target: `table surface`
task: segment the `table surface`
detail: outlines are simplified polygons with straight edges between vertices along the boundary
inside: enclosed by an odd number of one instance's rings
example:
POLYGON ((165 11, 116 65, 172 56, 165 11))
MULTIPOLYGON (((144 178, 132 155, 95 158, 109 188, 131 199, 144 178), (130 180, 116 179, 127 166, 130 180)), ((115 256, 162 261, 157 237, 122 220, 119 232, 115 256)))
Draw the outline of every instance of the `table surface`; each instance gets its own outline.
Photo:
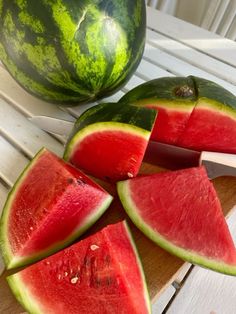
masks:
MULTIPOLYGON (((147 35, 145 51, 141 62, 135 74, 126 85, 118 93, 102 101, 117 101, 125 92, 147 80, 165 76, 182 76, 193 75, 202 77, 218 83, 236 95, 236 43, 153 9, 147 7, 147 35)), ((2 208, 9 190, 28 162, 43 145, 62 156, 65 138, 58 136, 54 137, 33 125, 27 118, 42 114, 65 119, 73 120, 77 117, 86 109, 94 104, 68 108, 63 108, 42 101, 30 95, 17 85, 0 63, 0 208, 2 208)), ((181 270, 165 288, 153 306, 153 313, 158 314, 163 312, 177 314, 189 313, 200 314, 229 314, 236 313, 236 282, 235 278, 223 275, 191 265, 185 264, 181 270)), ((228 222, 233 235, 236 241, 236 214, 233 210, 228 222)), ((0 260, 1 272, 3 269, 3 264, 0 260)))

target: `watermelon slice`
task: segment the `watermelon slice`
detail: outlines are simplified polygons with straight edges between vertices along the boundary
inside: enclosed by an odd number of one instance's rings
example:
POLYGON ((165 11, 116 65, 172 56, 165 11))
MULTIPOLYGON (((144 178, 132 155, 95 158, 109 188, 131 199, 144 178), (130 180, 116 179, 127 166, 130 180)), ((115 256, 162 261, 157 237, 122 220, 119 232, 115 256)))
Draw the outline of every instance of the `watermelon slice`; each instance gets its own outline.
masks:
POLYGON ((236 250, 225 220, 218 197, 212 184, 208 178, 204 166, 149 175, 119 182, 118 187, 119 196, 126 211, 132 220, 141 231, 148 237, 163 248, 185 260, 226 274, 236 275, 236 250))
POLYGON ((155 141, 159 141, 164 143, 175 144, 180 136, 183 132, 197 100, 194 83, 191 77, 164 77, 156 79, 144 83, 136 87, 124 95, 118 102, 126 104, 130 103, 137 106, 154 109, 158 111, 158 115, 150 138, 155 141))
POLYGON ((76 123, 73 131, 64 153, 64 159, 71 162, 74 165, 84 170, 85 172, 101 179, 113 182, 136 176, 139 170, 148 142, 155 119, 157 111, 128 105, 122 105, 114 103, 100 104, 87 110, 84 114, 80 116, 76 123))
POLYGON ((211 81, 194 76, 190 76, 186 78, 180 77, 166 77, 153 80, 140 85, 130 91, 119 100, 122 104, 130 103, 140 107, 155 108, 158 110, 158 116, 150 139, 162 142, 202 151, 202 150, 217 151, 228 153, 236 153, 236 97, 231 93, 219 85, 211 81))
POLYGON ((126 222, 122 222, 108 226, 97 233, 35 264, 30 266, 19 272, 6 278, 13 292, 19 301, 29 313, 72 314, 76 313, 85 314, 89 313, 126 314, 142 314, 151 313, 149 297, 142 268, 135 246, 128 228, 126 222))
POLYGON ((109 206, 112 200, 111 196, 99 186, 81 172, 65 162, 49 151, 43 148, 34 158, 16 182, 6 201, 1 220, 1 247, 7 269, 26 264, 50 254, 65 246, 79 236, 97 220, 109 206))

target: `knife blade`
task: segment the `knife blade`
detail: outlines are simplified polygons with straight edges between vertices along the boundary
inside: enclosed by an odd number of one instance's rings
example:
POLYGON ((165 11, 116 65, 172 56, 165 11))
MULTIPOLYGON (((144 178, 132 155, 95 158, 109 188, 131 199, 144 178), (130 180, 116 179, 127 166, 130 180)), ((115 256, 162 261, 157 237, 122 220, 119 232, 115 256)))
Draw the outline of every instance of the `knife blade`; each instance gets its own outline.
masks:
MULTIPOLYGON (((172 145, 153 141, 150 140, 144 156, 144 161, 162 167, 173 170, 201 165, 205 165, 209 178, 212 179, 221 176, 236 176, 236 155, 232 154, 206 151, 201 152, 172 145)), ((61 135, 68 137, 73 128, 74 122, 59 119, 47 116, 35 116, 28 119, 34 124, 50 133, 61 135)))

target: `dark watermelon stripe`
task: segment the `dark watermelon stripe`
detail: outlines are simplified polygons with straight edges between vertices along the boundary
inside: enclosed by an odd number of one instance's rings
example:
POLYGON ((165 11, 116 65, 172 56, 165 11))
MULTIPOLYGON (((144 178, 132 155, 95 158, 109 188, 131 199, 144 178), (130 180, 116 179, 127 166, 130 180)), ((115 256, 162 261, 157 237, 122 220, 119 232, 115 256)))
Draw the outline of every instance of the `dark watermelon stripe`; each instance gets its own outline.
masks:
MULTIPOLYGON (((87 97, 84 97, 85 100, 90 93, 84 86, 85 90, 81 89, 82 81, 75 82, 76 74, 71 79, 71 72, 73 75, 73 70, 72 66, 66 68, 67 60, 66 56, 63 56, 62 49, 59 44, 59 40, 55 40, 53 47, 51 43, 50 33, 52 37, 52 23, 50 20, 51 15, 46 13, 46 9, 45 11, 39 2, 36 6, 40 10, 44 12, 44 17, 47 17, 43 21, 44 29, 51 29, 48 38, 46 39, 49 47, 51 46, 56 49, 57 56, 61 66, 60 70, 58 70, 58 75, 60 75, 60 72, 67 72, 68 76, 64 78, 64 80, 68 86, 68 88, 54 84, 44 77, 48 70, 46 66, 44 72, 42 68, 42 74, 40 75, 38 70, 27 58, 23 50, 21 54, 19 54, 19 51, 14 51, 13 46, 9 44, 9 37, 14 39, 14 34, 7 34, 2 38, 2 42, 5 47, 9 47, 7 54, 17 60, 15 60, 18 66, 18 70, 22 72, 27 76, 50 91, 53 92, 66 95, 77 99, 84 98, 80 95, 83 94, 87 97), (69 89, 69 80, 73 85, 73 89, 69 89), (46 21, 48 24, 44 25, 46 21)), ((22 25, 19 20, 18 16, 20 11, 16 4, 12 3, 9 11, 8 8, 6 12, 8 14, 12 12, 11 16, 14 22, 16 28, 24 33, 24 40, 22 40, 22 43, 35 44, 38 37, 35 34, 27 25, 22 25)), ((36 14, 29 9, 29 13, 33 16, 36 14)), ((53 30, 58 33, 58 28, 53 30)), ((33 4, 34 10, 35 8, 35 4, 33 4)))
MULTIPOLYGON (((97 92, 103 85, 103 80, 110 85, 110 74, 112 70, 115 59, 111 55, 114 53, 110 53, 116 48, 111 47, 113 42, 112 37, 109 43, 106 38, 105 43, 103 39, 107 36, 108 31, 106 28, 103 32, 103 26, 106 24, 102 18, 99 19, 99 22, 96 22, 97 17, 96 16, 98 13, 95 5, 93 4, 91 8, 87 6, 79 18, 77 17, 76 25, 78 23, 79 27, 79 31, 75 32, 75 38, 73 38, 73 44, 82 54, 80 63, 84 65, 85 72, 83 68, 77 68, 77 73, 79 77, 85 79, 89 84, 89 88, 97 92), (89 51, 89 56, 88 61, 85 61, 84 56, 88 54, 89 51)), ((69 42, 63 48, 65 53, 69 42)), ((58 19, 57 23, 60 24, 60 19, 58 19)), ((61 35, 66 39, 65 34, 61 35)), ((70 51, 68 54, 68 59, 70 56, 70 51)))
MULTIPOLYGON (((72 90, 70 90, 67 88, 63 88, 55 85, 51 83, 45 79, 45 74, 40 76, 35 68, 28 60, 25 54, 21 51, 17 51, 14 46, 14 41, 11 46, 10 38, 12 40, 14 34, 8 33, 4 33, 4 30, 1 37, 1 41, 5 47, 10 48, 6 50, 6 55, 8 55, 8 58, 4 58, 2 54, 2 60, 4 64, 10 64, 10 58, 16 58, 15 71, 10 71, 13 76, 16 75, 19 81, 25 88, 29 90, 33 87, 37 90, 36 85, 41 85, 41 92, 47 99, 47 89, 48 91, 48 96, 52 97, 54 92, 56 97, 65 98, 65 95, 70 98, 74 98, 78 99, 81 95, 72 90), (32 80, 37 83, 32 86, 32 80)), ((8 10, 6 16, 10 18, 8 10)), ((40 93, 40 87, 37 92, 40 93)))
MULTIPOLYGON (((135 3, 122 0, 118 2, 110 1, 101 1, 98 5, 99 9, 104 12, 108 22, 112 21, 114 16, 125 32, 127 37, 127 45, 126 53, 128 56, 127 63, 118 82, 122 82, 127 74, 127 71, 130 67, 136 69, 138 60, 139 60, 144 48, 145 26, 146 21, 145 6, 142 1, 136 1, 135 3), (130 18, 130 16, 137 16, 136 18, 137 22, 135 24, 130 18), (144 25, 140 31, 140 24, 144 25), (135 32, 133 23, 136 25, 135 32), (132 41, 132 45, 128 44, 132 41), (131 62, 133 66, 129 66, 131 62), (137 56, 137 51, 139 52, 137 56)), ((117 83, 116 78, 113 79, 112 74, 114 67, 115 57, 117 56, 110 54, 107 50, 107 42, 101 48, 106 58, 107 65, 101 85, 104 88, 112 86, 117 83), (113 80, 114 80, 114 84, 110 85, 113 80)), ((92 16, 88 16, 81 24, 80 28, 82 31, 78 37, 82 52, 87 54, 88 50, 87 42, 83 40, 86 30, 86 24, 92 24, 92 16)), ((66 3, 67 9, 74 8, 78 5, 76 1, 72 1, 70 4, 66 3)), ((70 14, 74 22, 78 22, 78 16, 75 9, 75 14, 70 14)), ((82 1, 80 3, 82 10, 84 10, 88 1, 82 1)), ((112 37, 110 43, 114 41, 114 37, 112 33, 112 37)), ((101 33, 99 37, 102 37, 102 28, 101 33)), ((103 26, 105 28, 105 22, 103 26)))
MULTIPOLYGON (((60 45, 60 41, 54 38, 52 46, 52 40, 53 34, 58 33, 59 29, 54 25, 52 17, 50 12, 46 10, 46 7, 39 2, 35 5, 36 4, 31 2, 27 4, 27 11, 33 18, 37 16, 37 20, 40 20, 42 24, 47 31, 47 38, 43 37, 46 42, 45 46, 52 47, 55 49, 56 55, 60 65, 60 69, 55 73, 60 75, 60 72, 66 72, 67 75, 64 79, 68 85, 68 88, 64 88, 56 85, 52 83, 52 81, 45 79, 45 75, 48 70, 46 65, 42 72, 46 72, 38 75, 39 69, 35 69, 35 65, 28 60, 26 55, 24 60, 20 62, 23 63, 24 67, 23 71, 28 75, 33 78, 39 83, 49 87, 51 89, 56 91, 61 90, 61 92, 70 95, 69 83, 73 84, 74 93, 71 87, 72 92, 71 96, 77 96, 78 98, 77 92, 87 95, 90 94, 86 86, 83 86, 83 81, 75 81, 76 75, 72 66, 68 64, 67 57, 63 54, 63 50, 60 45), (40 12, 43 12, 42 16, 40 16, 40 12)), ((24 43, 25 42, 33 45, 37 43, 38 35, 31 29, 26 25, 22 24, 19 20, 19 7, 16 6, 15 10, 12 9, 13 14, 12 15, 16 28, 20 30, 25 33, 24 43)))

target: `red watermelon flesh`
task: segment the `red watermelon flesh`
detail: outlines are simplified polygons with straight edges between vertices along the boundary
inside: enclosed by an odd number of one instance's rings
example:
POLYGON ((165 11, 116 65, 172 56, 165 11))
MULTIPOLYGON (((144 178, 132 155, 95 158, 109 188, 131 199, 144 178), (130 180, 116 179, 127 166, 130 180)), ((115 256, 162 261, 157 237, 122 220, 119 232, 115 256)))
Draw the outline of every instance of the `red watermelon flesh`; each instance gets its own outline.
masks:
POLYGON ((19 272, 7 278, 11 288, 20 302, 30 313, 71 314, 85 314, 89 313, 94 314, 122 314, 141 314, 150 313, 150 304, 148 294, 142 269, 134 244, 127 226, 125 222, 121 222, 116 224, 108 226, 97 233, 35 264, 30 266, 19 272))
MULTIPOLYGON (((116 181, 136 176, 139 170, 147 146, 150 133, 146 132, 148 134, 142 134, 142 130, 134 127, 135 126, 128 126, 116 127, 116 124, 112 123, 106 128, 100 127, 97 131, 92 132, 86 136, 81 138, 73 149, 70 159, 71 163, 96 177, 106 180, 115 182, 116 181)), ((78 132, 78 138, 80 135, 78 132)))
POLYGON ((210 107, 205 99, 204 101, 199 101, 193 111, 184 131, 178 140, 177 145, 188 148, 190 148, 201 151, 206 150, 222 152, 229 153, 236 153, 236 137, 233 130, 235 129, 236 118, 235 113, 233 114, 224 106, 219 107, 219 104, 214 106, 215 105, 211 102, 210 107))
POLYGON ((222 272, 236 275, 236 253, 234 244, 223 214, 220 203, 212 183, 208 179, 204 166, 199 167, 139 177, 129 180, 123 181, 118 183, 118 192, 124 207, 133 221, 148 237, 168 251, 188 261, 222 272))
POLYGON ((48 151, 43 149, 36 156, 17 182, 9 196, 3 212, 1 233, 3 254, 5 258, 6 266, 10 268, 26 263, 55 251, 59 248, 64 246, 82 233, 93 223, 97 220, 109 205, 112 199, 110 195, 80 171, 48 151))
MULTIPOLYGON (((164 102, 160 102, 154 103, 151 102, 144 105, 145 107, 157 110, 158 114, 151 134, 151 140, 158 141, 164 143, 172 144, 172 145, 176 144, 178 139, 184 131, 190 116, 193 109, 194 103, 191 103, 187 106, 180 103, 179 106, 177 101, 177 103, 169 101, 164 102)), ((139 102, 136 104, 141 105, 139 102)))

